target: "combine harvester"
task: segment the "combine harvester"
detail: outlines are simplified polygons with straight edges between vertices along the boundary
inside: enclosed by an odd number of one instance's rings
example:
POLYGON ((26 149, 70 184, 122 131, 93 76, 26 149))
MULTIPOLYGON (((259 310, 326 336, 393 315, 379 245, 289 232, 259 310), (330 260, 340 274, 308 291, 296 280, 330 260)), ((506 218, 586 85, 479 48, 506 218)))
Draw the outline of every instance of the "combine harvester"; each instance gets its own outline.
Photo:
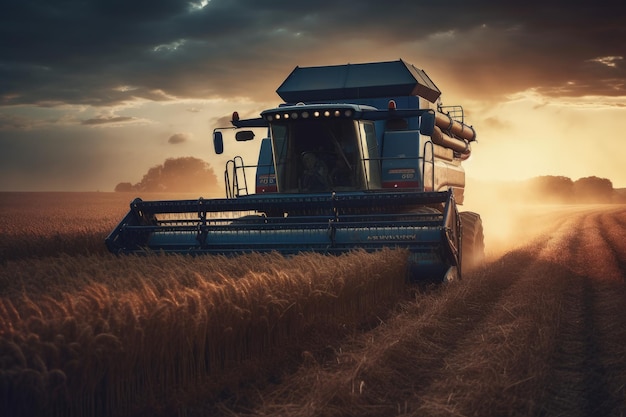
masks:
POLYGON ((129 212, 105 241, 112 253, 139 253, 149 251, 197 254, 234 254, 276 251, 286 255, 309 251, 338 255, 358 248, 373 252, 385 248, 407 248, 410 254, 408 277, 411 281, 447 281, 460 277, 461 273, 484 258, 483 230, 480 216, 473 212, 457 212, 457 204, 463 203, 465 174, 461 163, 470 156, 470 144, 476 137, 474 129, 465 124, 461 106, 441 107, 440 91, 423 71, 403 61, 316 67, 296 67, 276 92, 285 102, 276 108, 263 111, 258 119, 241 119, 233 112, 232 127, 215 129, 213 139, 216 154, 223 154, 226 130, 234 130, 237 142, 255 140, 254 128, 265 128, 256 165, 245 165, 242 156, 236 156, 225 165, 226 198, 164 201, 133 201, 129 212), (256 193, 249 193, 246 176, 252 166, 256 169, 256 193))

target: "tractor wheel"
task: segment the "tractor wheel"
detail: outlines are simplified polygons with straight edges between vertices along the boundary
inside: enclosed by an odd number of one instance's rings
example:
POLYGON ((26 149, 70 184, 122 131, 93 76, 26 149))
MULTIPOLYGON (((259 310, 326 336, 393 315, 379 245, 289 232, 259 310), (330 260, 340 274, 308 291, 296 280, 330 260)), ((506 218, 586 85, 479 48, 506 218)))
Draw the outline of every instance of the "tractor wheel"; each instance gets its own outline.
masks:
POLYGON ((461 212, 459 214, 461 221, 462 238, 461 243, 461 269, 463 275, 469 271, 484 264, 484 238, 482 220, 479 214, 472 212, 461 212))

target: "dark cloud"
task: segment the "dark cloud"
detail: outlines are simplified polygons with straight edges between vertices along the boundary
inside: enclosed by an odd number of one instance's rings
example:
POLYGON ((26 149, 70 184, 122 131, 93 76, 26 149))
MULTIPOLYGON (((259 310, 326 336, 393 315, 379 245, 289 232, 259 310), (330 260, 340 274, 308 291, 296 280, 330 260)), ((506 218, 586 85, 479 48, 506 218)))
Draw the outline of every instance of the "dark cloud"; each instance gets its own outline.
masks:
POLYGON ((173 135, 168 139, 168 143, 173 144, 178 144, 186 142, 189 138, 189 135, 185 133, 177 133, 173 135))
POLYGON ((618 1, 574 2, 501 2, 496 0, 431 2, 408 0, 384 2, 374 0, 297 2, 293 1, 211 0, 201 9, 202 3, 173 0, 60 0, 10 0, 0 16, 0 104, 54 105, 64 103, 104 106, 137 99, 160 101, 176 98, 203 98, 223 96, 245 96, 257 99, 275 98, 274 90, 295 65, 310 65, 403 58, 430 73, 457 80, 458 86, 466 94, 482 97, 534 88, 547 94, 576 96, 594 94, 618 96, 625 94, 626 67, 623 40, 626 36, 624 7, 618 1))
POLYGON ((0 130, 19 129, 28 129, 31 123, 28 119, 12 115, 8 115, 0 114, 0 130))
POLYGON ((135 120, 136 119, 132 117, 116 116, 100 116, 102 117, 93 118, 81 121, 81 124, 86 125, 96 125, 115 124, 127 122, 135 120))

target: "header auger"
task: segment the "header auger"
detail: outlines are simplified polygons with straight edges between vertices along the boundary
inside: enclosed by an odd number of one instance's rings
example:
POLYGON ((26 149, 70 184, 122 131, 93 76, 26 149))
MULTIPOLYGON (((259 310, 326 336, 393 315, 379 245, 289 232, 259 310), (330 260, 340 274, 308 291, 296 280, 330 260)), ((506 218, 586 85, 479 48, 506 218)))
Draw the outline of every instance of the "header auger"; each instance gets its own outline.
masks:
MULTIPOLYGON (((469 157, 476 135, 473 128, 465 124, 461 106, 443 108, 439 101, 440 91, 423 71, 401 60, 389 62, 300 68, 296 67, 276 91, 285 102, 276 108, 264 110, 258 118, 241 120, 235 111, 232 121, 237 141, 255 141, 254 128, 263 128, 268 135, 260 141, 260 149, 255 169, 255 193, 249 193, 243 157, 237 155, 227 163, 225 177, 227 196, 223 199, 160 201, 133 200, 130 211, 105 241, 109 250, 115 253, 163 252, 231 254, 277 251, 286 255, 309 251, 336 254, 358 249, 373 251, 388 247, 407 248, 410 254, 409 278, 413 281, 453 279, 484 256, 482 224, 478 213, 458 213, 457 204, 463 203, 465 175, 461 162, 469 157)), ((215 153, 222 154, 225 147, 223 132, 229 127, 214 130, 215 153)))

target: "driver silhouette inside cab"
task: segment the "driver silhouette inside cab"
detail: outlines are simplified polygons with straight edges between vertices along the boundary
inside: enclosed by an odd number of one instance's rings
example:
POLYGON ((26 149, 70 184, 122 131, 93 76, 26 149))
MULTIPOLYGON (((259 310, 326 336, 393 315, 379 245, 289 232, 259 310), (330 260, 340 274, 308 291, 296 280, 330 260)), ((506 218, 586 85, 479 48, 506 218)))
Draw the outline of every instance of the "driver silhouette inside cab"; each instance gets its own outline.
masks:
POLYGON ((301 186, 304 191, 325 191, 330 189, 329 173, 328 168, 325 163, 321 160, 312 152, 303 152, 301 156, 304 168, 301 180, 301 186))

